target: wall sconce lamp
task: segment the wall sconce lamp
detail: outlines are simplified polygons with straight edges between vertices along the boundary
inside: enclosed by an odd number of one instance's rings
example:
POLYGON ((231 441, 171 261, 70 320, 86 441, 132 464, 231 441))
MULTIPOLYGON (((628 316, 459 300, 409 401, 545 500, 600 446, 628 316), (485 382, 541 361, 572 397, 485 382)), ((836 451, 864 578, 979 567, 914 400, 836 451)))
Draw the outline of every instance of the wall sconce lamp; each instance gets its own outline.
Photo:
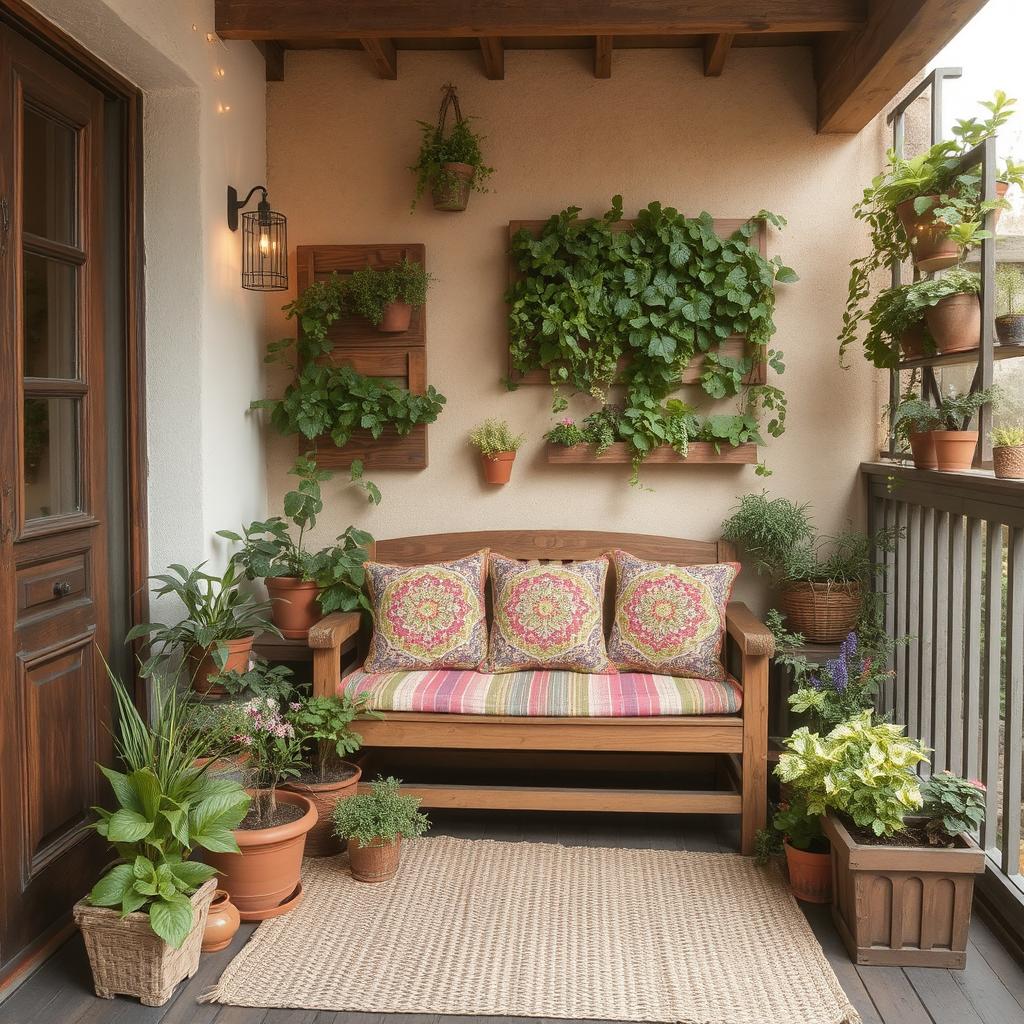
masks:
POLYGON ((249 290, 266 291, 287 290, 288 283, 287 217, 270 209, 266 186, 259 185, 251 189, 244 199, 239 200, 237 190, 229 185, 227 189, 227 217, 229 229, 237 232, 239 225, 239 214, 257 192, 262 193, 256 210, 243 213, 241 217, 242 237, 242 287, 249 290))

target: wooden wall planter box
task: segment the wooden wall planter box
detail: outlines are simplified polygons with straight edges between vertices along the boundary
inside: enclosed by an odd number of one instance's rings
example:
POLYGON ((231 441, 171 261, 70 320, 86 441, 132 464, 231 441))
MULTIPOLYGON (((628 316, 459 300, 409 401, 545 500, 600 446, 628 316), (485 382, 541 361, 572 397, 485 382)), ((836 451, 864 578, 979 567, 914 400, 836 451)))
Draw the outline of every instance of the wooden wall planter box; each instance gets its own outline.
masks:
MULTIPOLYGON (((694 442, 689 445, 688 455, 684 458, 669 446, 663 445, 651 452, 644 461, 643 465, 678 465, 701 464, 752 465, 757 463, 758 449, 754 443, 748 443, 733 447, 723 445, 718 452, 714 444, 707 442, 694 442)), ((569 446, 548 443, 546 453, 547 462, 553 464, 630 464, 632 460, 632 448, 625 442, 615 442, 605 451, 598 455, 592 445, 585 444, 569 446)))
POLYGON ((914 966, 962 969, 965 965, 975 875, 984 871, 985 855, 969 836, 961 834, 954 848, 869 845, 857 843, 837 817, 822 817, 823 828, 832 845, 833 889, 832 917, 853 961, 860 965, 914 966))

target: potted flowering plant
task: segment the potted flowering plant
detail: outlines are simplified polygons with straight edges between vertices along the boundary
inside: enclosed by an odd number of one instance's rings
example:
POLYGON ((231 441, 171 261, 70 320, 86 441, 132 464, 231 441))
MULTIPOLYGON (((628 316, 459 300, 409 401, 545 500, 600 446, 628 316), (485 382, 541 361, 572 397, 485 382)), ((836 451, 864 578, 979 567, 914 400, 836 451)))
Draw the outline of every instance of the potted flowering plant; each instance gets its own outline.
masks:
POLYGON ((221 887, 228 892, 243 921, 256 921, 278 916, 294 908, 301 901, 301 863, 307 834, 317 822, 317 810, 308 796, 278 788, 287 779, 298 776, 303 766, 300 746, 293 727, 282 715, 279 703, 274 697, 258 697, 244 705, 245 718, 241 732, 233 739, 248 755, 244 770, 252 799, 251 810, 233 832, 240 852, 210 853, 208 860, 221 876, 221 887))
POLYGON ((473 430, 469 436, 470 444, 480 452, 485 482, 493 484, 504 484, 509 482, 516 453, 525 441, 525 434, 513 434, 512 429, 506 421, 489 418, 473 430))

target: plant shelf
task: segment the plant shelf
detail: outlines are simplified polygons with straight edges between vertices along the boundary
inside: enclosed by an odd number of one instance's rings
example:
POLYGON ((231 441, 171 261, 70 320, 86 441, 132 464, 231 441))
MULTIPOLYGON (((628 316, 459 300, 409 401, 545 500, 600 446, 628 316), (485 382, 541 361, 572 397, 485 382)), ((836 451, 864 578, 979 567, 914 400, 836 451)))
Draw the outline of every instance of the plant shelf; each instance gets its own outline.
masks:
MULTIPOLYGON (((901 360, 898 365, 899 370, 909 370, 927 367, 936 367, 974 364, 978 362, 979 356, 979 349, 975 348, 964 351, 901 360)), ((997 361, 1024 356, 1024 346, 1014 346, 994 345, 993 350, 993 358, 997 361)))
MULTIPOLYGON (((758 460, 758 446, 753 443, 745 443, 735 447, 723 445, 720 450, 716 450, 716 445, 709 442, 692 442, 685 458, 665 444, 653 450, 643 461, 643 465, 701 465, 708 464, 731 465, 755 465, 758 460)), ((568 446, 548 443, 546 447, 546 461, 551 464, 597 465, 602 464, 631 464, 633 457, 631 447, 625 442, 615 442, 604 452, 597 454, 594 447, 588 444, 568 446)))

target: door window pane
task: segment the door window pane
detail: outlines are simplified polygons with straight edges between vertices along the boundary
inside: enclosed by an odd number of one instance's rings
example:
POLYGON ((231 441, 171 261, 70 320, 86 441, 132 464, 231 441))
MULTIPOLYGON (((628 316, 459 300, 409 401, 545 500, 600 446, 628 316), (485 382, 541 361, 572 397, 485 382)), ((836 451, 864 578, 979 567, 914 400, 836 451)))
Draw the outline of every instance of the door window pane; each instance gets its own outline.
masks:
POLYGON ((25 105, 23 109, 23 226, 25 231, 55 241, 70 244, 76 244, 76 131, 25 105))
POLYGON ((35 254, 24 253, 24 375, 31 377, 76 378, 76 297, 77 267, 35 254))
POLYGON ((26 521, 81 511, 79 436, 80 399, 74 398, 44 398, 26 397, 24 403, 24 488, 26 521))

